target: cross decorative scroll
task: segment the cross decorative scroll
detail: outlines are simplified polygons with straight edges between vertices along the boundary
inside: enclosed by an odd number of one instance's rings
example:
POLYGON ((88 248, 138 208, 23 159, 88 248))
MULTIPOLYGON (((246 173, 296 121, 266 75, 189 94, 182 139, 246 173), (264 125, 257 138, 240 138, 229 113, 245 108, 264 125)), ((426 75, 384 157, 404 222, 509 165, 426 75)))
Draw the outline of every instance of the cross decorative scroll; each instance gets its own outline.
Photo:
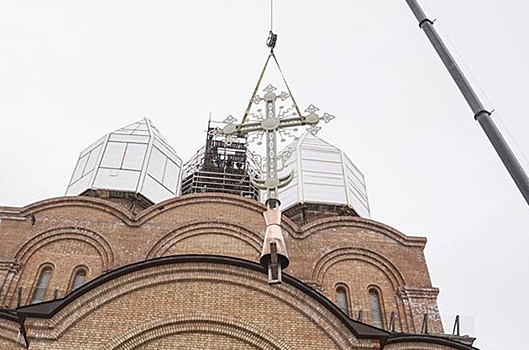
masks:
POLYGON ((257 109, 258 114, 247 112, 241 123, 237 123, 236 119, 230 116, 224 120, 225 126, 211 131, 216 135, 225 135, 227 144, 241 134, 253 134, 248 142, 257 141, 260 145, 264 136, 265 139, 266 155, 264 159, 265 176, 261 179, 251 178, 252 183, 258 188, 267 192, 266 204, 268 209, 264 214, 266 226, 263 248, 260 260, 261 264, 268 270, 268 280, 270 284, 281 283, 281 271, 288 266, 289 262, 285 243, 280 225, 281 219, 281 213, 279 209, 278 190, 291 182, 293 178, 293 172, 279 178, 279 173, 282 169, 286 160, 278 153, 277 146, 278 136, 281 136, 280 141, 284 141, 288 137, 295 137, 294 132, 298 131, 298 127, 306 126, 308 131, 314 134, 321 129, 318 125, 321 121, 327 123, 335 117, 327 113, 320 115, 317 107, 310 105, 305 111, 306 115, 302 115, 294 99, 289 93, 283 92, 276 94, 276 87, 269 85, 263 90, 264 94, 262 98, 254 92, 250 104, 260 105, 264 101, 264 115, 262 109, 257 109), (283 101, 290 100, 294 103, 286 109, 284 105, 277 106, 278 100, 283 101), (278 167, 278 162, 281 158, 282 162, 281 167, 278 167))
POLYGON ((221 134, 226 136, 228 142, 239 134, 254 134, 248 142, 259 140, 257 144, 262 144, 263 136, 265 140, 266 155, 264 159, 265 177, 261 179, 252 178, 252 183, 261 190, 267 191, 267 208, 275 208, 279 206, 278 196, 278 189, 287 185, 294 178, 292 173, 280 178, 278 174, 281 168, 277 165, 282 156, 278 153, 277 146, 278 136, 281 136, 281 141, 285 141, 286 137, 295 137, 292 132, 296 132, 300 126, 307 126, 307 131, 315 134, 322 128, 317 125, 322 121, 327 123, 336 117, 327 113, 320 116, 318 107, 311 105, 305 110, 306 115, 299 115, 297 106, 293 105, 287 108, 282 105, 276 106, 278 100, 284 101, 292 99, 289 93, 283 92, 276 94, 276 88, 269 84, 264 90, 264 96, 254 95, 251 103, 258 105, 264 102, 264 116, 262 108, 257 110, 258 114, 250 113, 248 119, 238 124, 234 117, 230 116, 223 121, 227 124, 222 128, 218 128, 213 131, 216 135, 221 134))

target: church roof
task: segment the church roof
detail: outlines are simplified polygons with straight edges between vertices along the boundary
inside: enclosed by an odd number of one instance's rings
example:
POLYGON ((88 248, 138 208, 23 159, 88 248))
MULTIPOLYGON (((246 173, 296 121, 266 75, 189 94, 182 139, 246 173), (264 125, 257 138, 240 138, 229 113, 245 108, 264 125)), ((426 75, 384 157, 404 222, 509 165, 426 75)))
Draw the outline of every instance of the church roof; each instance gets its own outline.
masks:
MULTIPOLYGON (((189 263, 202 262, 212 264, 220 264, 237 266, 264 273, 263 268, 259 264, 249 261, 233 257, 210 255, 174 255, 147 260, 132 264, 122 267, 100 276, 75 290, 64 298, 30 305, 17 308, 16 312, 22 325, 27 317, 46 318, 51 318, 67 305, 75 300, 82 295, 105 283, 127 274, 157 266, 169 264, 189 263)), ((382 340, 387 338, 390 333, 381 329, 353 320, 348 317, 332 302, 323 295, 294 277, 285 274, 283 277, 283 283, 289 284, 320 303, 342 321, 353 333, 357 338, 373 338, 382 340)))
POLYGON ((79 195, 90 189, 95 190, 99 189, 131 192, 140 194, 155 203, 179 195, 180 191, 182 161, 178 156, 175 151, 149 119, 145 118, 137 122, 123 127, 101 138, 81 152, 76 166, 67 189, 66 195, 79 195))
MULTIPOLYGON (((0 318, 6 319, 20 323, 23 334, 25 334, 25 319, 29 317, 34 318, 43 318, 48 319, 52 317, 69 304, 73 302, 86 293, 100 286, 124 275, 158 266, 172 264, 199 263, 230 265, 257 271, 263 271, 259 264, 245 260, 231 257, 211 255, 173 255, 148 260, 124 266, 102 275, 80 287, 61 299, 20 307, 15 310, 0 310, 0 318)), ((291 276, 284 274, 283 282, 295 288, 311 298, 319 302, 321 306, 329 311, 342 321, 345 326, 359 339, 378 339, 383 346, 391 344, 406 343, 435 344, 444 345, 451 349, 466 350, 476 350, 476 348, 458 341, 435 335, 425 334, 392 333, 354 320, 345 315, 335 304, 323 295, 299 280, 291 276)))
POLYGON ((6 319, 12 321, 18 321, 18 316, 16 310, 7 308, 3 309, 0 308, 0 318, 6 319))

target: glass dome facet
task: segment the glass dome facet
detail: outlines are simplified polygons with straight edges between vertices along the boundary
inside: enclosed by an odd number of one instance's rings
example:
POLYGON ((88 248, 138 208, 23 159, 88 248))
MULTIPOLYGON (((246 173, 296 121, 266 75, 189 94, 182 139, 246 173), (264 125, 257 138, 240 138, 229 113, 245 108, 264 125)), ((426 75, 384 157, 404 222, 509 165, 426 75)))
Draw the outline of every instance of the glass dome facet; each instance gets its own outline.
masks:
POLYGON ((278 191, 282 210, 284 211, 298 204, 306 204, 310 203, 317 204, 342 205, 351 208, 361 217, 370 218, 370 213, 364 176, 343 151, 310 133, 306 133, 297 141, 288 146, 282 153, 286 159, 284 168, 280 173, 281 177, 293 171, 295 176, 290 184, 278 191))
POLYGON ((123 191, 137 193, 142 195, 154 203, 180 195, 180 189, 182 161, 173 149, 148 118, 146 118, 137 122, 119 129, 101 138, 83 151, 81 152, 65 195, 79 195, 90 189, 95 190, 101 189, 123 191))

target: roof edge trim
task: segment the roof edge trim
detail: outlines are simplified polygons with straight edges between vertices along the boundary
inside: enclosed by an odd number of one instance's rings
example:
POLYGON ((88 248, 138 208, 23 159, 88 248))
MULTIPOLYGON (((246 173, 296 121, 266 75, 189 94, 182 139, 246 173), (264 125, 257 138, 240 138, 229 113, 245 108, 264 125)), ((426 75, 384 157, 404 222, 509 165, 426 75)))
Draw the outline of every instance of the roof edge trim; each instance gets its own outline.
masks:
POLYGON ((401 343, 408 342, 414 342, 412 343, 421 342, 430 343, 447 346, 451 347, 458 350, 478 350, 478 348, 453 340, 440 336, 425 334, 419 334, 393 333, 387 340, 384 345, 401 343))
MULTIPOLYGON (((68 295, 61 299, 20 307, 16 309, 19 320, 23 323, 26 318, 31 317, 48 319, 52 317, 63 308, 77 299, 77 298, 91 290, 118 277, 134 272, 153 267, 167 264, 190 263, 208 263, 223 264, 245 268, 264 273, 263 269, 260 264, 246 260, 231 257, 211 255, 173 255, 152 259, 124 266, 100 276, 84 285, 68 295)), ((283 282, 291 285, 317 301, 341 321, 357 338, 364 339, 377 339, 382 342, 390 335, 390 333, 372 326, 353 320, 348 317, 333 303, 323 295, 299 280, 289 275, 283 274, 283 282)))

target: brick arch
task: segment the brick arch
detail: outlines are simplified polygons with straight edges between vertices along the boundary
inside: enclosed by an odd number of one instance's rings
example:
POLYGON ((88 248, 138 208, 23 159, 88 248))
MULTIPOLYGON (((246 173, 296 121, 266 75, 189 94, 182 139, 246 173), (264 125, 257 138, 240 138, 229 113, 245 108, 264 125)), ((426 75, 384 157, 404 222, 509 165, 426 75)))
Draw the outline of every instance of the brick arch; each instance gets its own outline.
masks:
POLYGON ((366 262, 376 267, 386 275, 392 284, 395 290, 400 286, 405 285, 405 280, 403 276, 396 266, 390 261, 381 255, 373 251, 361 248, 346 247, 334 249, 328 252, 318 259, 313 268, 312 278, 317 284, 321 285, 324 277, 327 271, 332 265, 345 260, 358 260, 366 262))
POLYGON ((135 327, 116 337, 116 339, 105 346, 102 350, 131 350, 136 348, 136 347, 161 338, 187 333, 203 333, 203 332, 227 336, 242 341, 259 349, 268 350, 288 350, 292 349, 289 345, 267 332, 248 322, 241 321, 224 315, 194 314, 182 315, 168 319, 157 320, 144 324, 139 327, 135 327))
POLYGON ((187 224, 177 227, 166 234, 157 241, 154 244, 147 254, 147 259, 149 259, 162 256, 174 246, 186 239, 195 236, 207 234, 216 234, 228 236, 242 241, 255 250, 257 255, 261 252, 262 244, 262 240, 261 235, 242 226, 230 223, 222 222, 208 222, 206 223, 200 222, 187 224))
POLYGON ((43 247, 51 243, 63 240, 77 240, 91 245, 99 254, 101 258, 103 269, 110 269, 114 263, 114 254, 110 245, 104 237, 93 231, 84 228, 72 227, 63 227, 45 231, 33 237, 24 243, 15 254, 15 261, 20 262, 23 264, 37 251, 43 247))

